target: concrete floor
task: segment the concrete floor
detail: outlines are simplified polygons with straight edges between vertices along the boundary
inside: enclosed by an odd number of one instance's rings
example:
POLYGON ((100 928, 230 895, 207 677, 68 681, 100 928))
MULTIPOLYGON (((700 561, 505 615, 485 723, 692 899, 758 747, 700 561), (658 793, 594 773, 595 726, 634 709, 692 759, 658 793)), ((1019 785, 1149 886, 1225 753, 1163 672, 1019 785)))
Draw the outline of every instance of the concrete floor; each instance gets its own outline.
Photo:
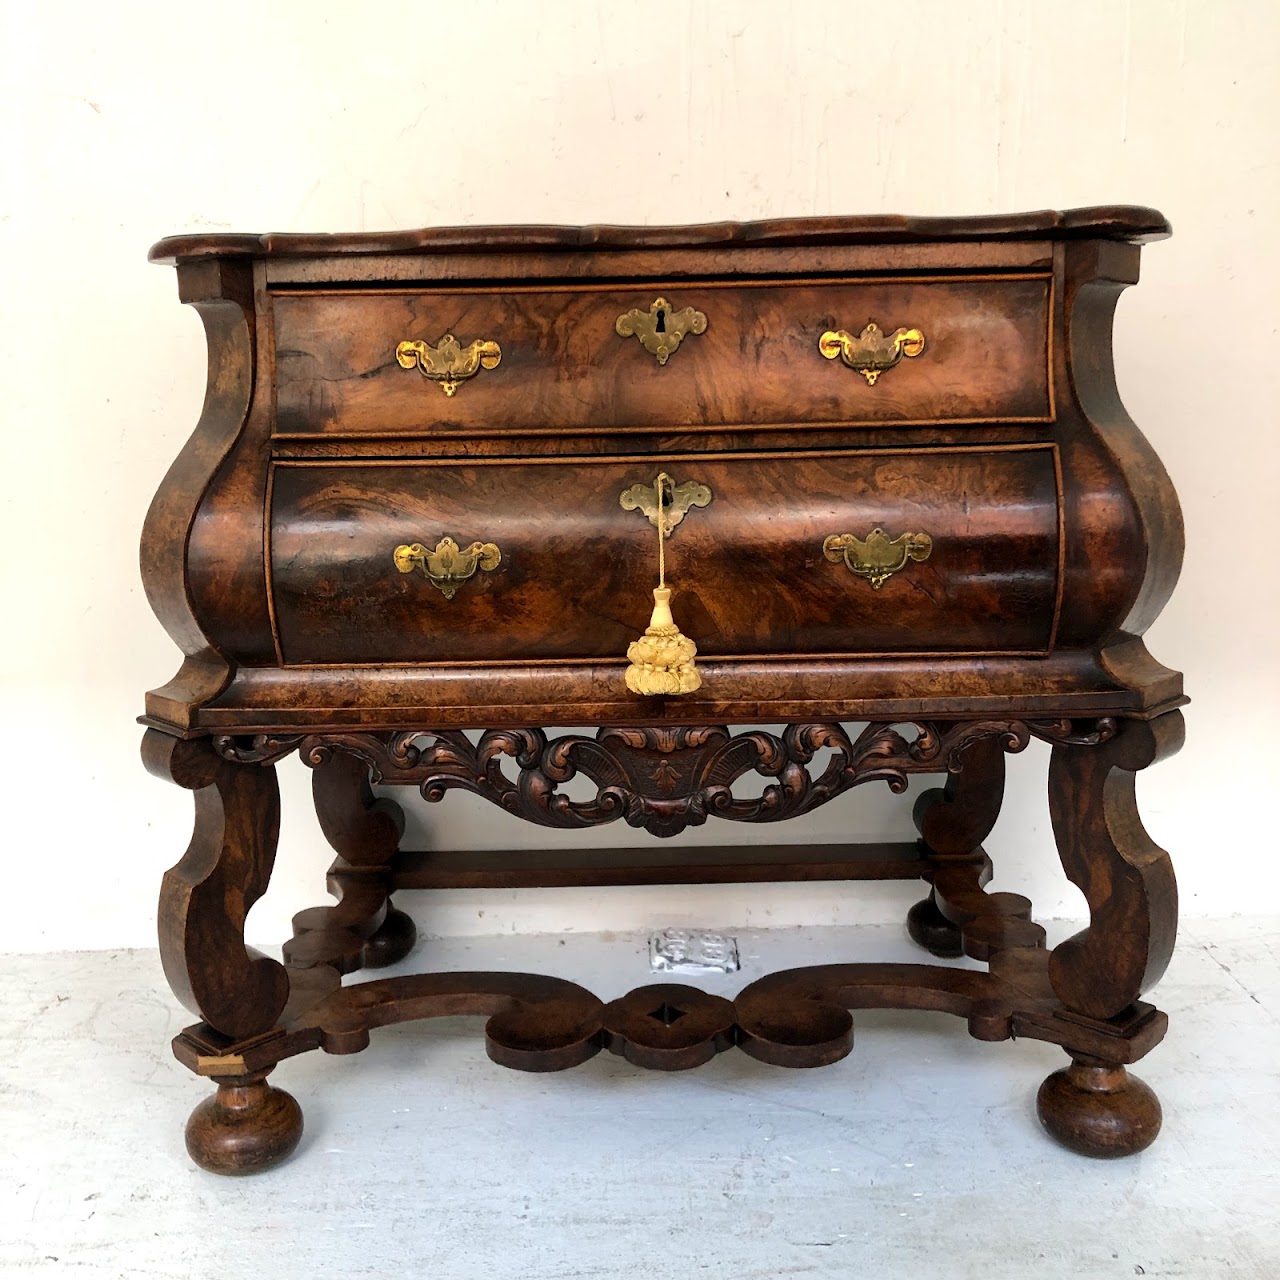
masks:
MULTIPOLYGON (((486 1060, 476 1020, 453 1019, 386 1029, 357 1057, 307 1056, 285 1064, 275 1077, 301 1101, 308 1125, 299 1153, 284 1167, 249 1180, 219 1180, 190 1166, 181 1141, 186 1113, 209 1089, 170 1059, 166 1042, 186 1021, 166 989, 154 951, 8 956, 0 1003, 0 1270, 74 1277, 429 1277, 433 1280, 702 1276, 754 1280, 814 1276, 956 1280, 1039 1277, 1280 1277, 1280 964, 1280 920, 1189 922, 1157 998, 1171 1016, 1171 1034, 1139 1070, 1163 1099, 1166 1130, 1151 1151, 1126 1161, 1099 1164, 1066 1154, 1039 1131, 1032 1108, 1038 1082, 1065 1059, 1038 1042, 979 1044, 947 1015, 859 1012, 854 1055, 832 1068, 788 1073, 731 1052, 684 1076, 645 1073, 608 1054, 556 1076, 511 1073, 486 1060)), ((436 941, 422 946, 401 968, 527 968, 574 977, 607 998, 650 980, 642 936, 583 935, 436 941)), ((896 928, 740 932, 744 973, 694 982, 727 994, 772 968, 833 960, 919 959, 896 928)))

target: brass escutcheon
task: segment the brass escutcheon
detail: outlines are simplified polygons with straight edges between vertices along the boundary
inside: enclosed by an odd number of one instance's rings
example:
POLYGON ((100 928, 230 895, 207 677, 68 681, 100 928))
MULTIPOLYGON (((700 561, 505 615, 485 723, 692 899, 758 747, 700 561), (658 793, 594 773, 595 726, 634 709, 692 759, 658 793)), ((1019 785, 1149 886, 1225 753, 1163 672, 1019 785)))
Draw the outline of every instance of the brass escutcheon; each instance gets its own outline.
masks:
POLYGON ((873 321, 856 337, 843 330, 824 332, 818 342, 819 352, 830 361, 839 356, 844 364, 862 374, 869 385, 874 385, 882 372, 896 365, 903 356, 914 358, 925 350, 925 337, 917 328, 900 328, 887 338, 873 321))
POLYGON ((447 396, 453 397, 460 382, 475 375, 481 368, 491 370, 500 364, 502 354, 499 343, 489 340, 476 340, 463 348, 452 334, 446 334, 434 348, 421 341, 402 341, 397 345, 395 353, 398 363, 405 369, 419 368, 424 377, 439 384, 447 396))
POLYGON ((478 568, 490 572, 501 563, 501 552, 495 544, 477 541, 462 549, 451 537, 445 536, 437 544, 431 552, 422 543, 402 544, 393 553, 394 563, 401 574, 408 574, 418 568, 449 601, 453 598, 459 586, 474 575, 478 568))
POLYGON ((933 544, 931 537, 925 533, 904 533, 891 541, 883 529, 876 527, 863 540, 852 534, 830 535, 823 541, 822 548, 824 556, 833 563, 843 560, 847 567, 858 576, 869 580, 873 588, 878 590, 889 577, 903 568, 909 560, 924 561, 930 556, 933 544))
POLYGON ((705 507, 711 502, 713 495, 709 486, 690 479, 677 485, 664 473, 660 473, 653 485, 635 484, 621 492, 619 500, 623 509, 629 511, 640 509, 654 526, 661 529, 664 538, 669 538, 673 529, 681 522, 691 507, 705 507))
POLYGON ((674 310, 665 298, 659 297, 652 303, 647 311, 633 309, 619 316, 615 325, 616 332, 623 337, 635 336, 649 353, 653 354, 660 365, 665 365, 669 357, 679 346, 687 334, 701 334, 706 330, 708 321, 705 314, 690 307, 674 310))

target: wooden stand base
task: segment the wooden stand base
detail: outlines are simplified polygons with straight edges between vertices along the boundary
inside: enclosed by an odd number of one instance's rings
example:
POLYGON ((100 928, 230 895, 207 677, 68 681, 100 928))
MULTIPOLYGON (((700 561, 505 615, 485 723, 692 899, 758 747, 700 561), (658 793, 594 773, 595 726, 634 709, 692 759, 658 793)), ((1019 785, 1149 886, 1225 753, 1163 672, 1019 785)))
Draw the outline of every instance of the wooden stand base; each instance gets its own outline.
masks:
POLYGON ((1032 1038, 1061 1045, 1073 1060, 1040 1088, 1039 1113, 1046 1130, 1074 1152, 1102 1158, 1141 1151, 1160 1131, 1160 1107, 1152 1091, 1124 1070, 1163 1039, 1168 1019, 1139 996, 1161 972, 1172 945, 1176 903, 1168 857, 1145 838, 1133 804, 1132 775, 1181 740, 1174 712, 1158 723, 998 722, 930 727, 909 743, 896 728, 872 725, 855 743, 835 726, 791 726, 782 740, 757 732, 734 740, 725 729, 604 732, 553 751, 534 733, 498 735, 491 749, 450 734, 431 753, 416 748, 413 735, 352 734, 306 746, 322 828, 339 856, 328 875, 337 903, 297 914, 282 966, 243 947, 244 913, 265 888, 277 833, 273 762, 299 740, 229 740, 214 751, 202 740, 149 739, 148 763, 197 792, 197 834, 162 894, 162 953, 171 983, 203 1018, 174 1039, 176 1057, 219 1088, 190 1118, 186 1140, 193 1159, 210 1172, 240 1174, 270 1168, 294 1151, 303 1129, 299 1105, 265 1078, 280 1061, 316 1049, 340 1055, 362 1051, 378 1027, 441 1016, 483 1015, 487 1053, 499 1065, 535 1073, 576 1067, 606 1049, 641 1067, 669 1072, 695 1068, 734 1047, 767 1065, 801 1068, 833 1064, 852 1051, 855 1010, 876 1008, 936 1010, 962 1017, 978 1040, 1032 1038), (507 972, 426 973, 343 985, 344 975, 404 959, 416 941, 413 921, 391 902, 392 893, 458 884, 580 884, 798 879, 924 879, 931 890, 907 915, 910 936, 936 956, 976 958, 986 969, 930 964, 832 964, 768 974, 728 1000, 679 983, 645 985, 609 1003, 566 979, 507 972), (914 811, 917 843, 703 850, 681 861, 630 851, 581 850, 574 854, 432 855, 398 848, 404 823, 396 806, 371 791, 370 769, 383 780, 420 782, 429 799, 459 785, 553 825, 587 825, 624 811, 656 834, 669 834, 713 811, 753 822, 802 811, 869 777, 905 788, 905 773, 948 771, 946 785, 919 796, 914 811), (985 891, 992 865, 982 845, 999 812, 1006 751, 1020 748, 1033 731, 1056 741, 1049 782, 1054 828, 1065 867, 1091 904, 1091 925, 1050 953, 1025 897, 985 891), (610 802, 558 802, 554 788, 571 777, 574 754, 599 775, 610 802), (734 800, 727 786, 750 767, 787 780, 755 800, 734 800), (509 745, 523 773, 514 785, 492 763, 509 745), (837 753, 818 779, 802 769, 820 745, 837 753), (657 794, 628 792, 645 778, 658 779, 657 794))
MULTIPOLYGON (((1123 1065, 1142 1056, 1164 1037, 1168 1019, 1150 1005, 1138 1004, 1123 1019, 1091 1023, 1065 1011, 1049 985, 1047 952, 1025 948, 1001 952, 988 971, 913 964, 838 964, 781 971, 750 984, 732 1001, 680 984, 645 985, 608 1004, 577 984, 540 975, 496 972, 420 974, 338 986, 264 1036, 233 1043, 204 1023, 187 1028, 174 1042, 175 1055, 193 1070, 220 1083, 217 1097, 199 1106, 188 1128, 188 1147, 199 1165, 214 1172, 245 1173, 276 1164, 291 1152, 302 1130, 295 1101, 261 1082, 278 1061, 318 1048, 337 1055, 366 1049, 376 1027, 443 1016, 487 1015, 484 1033, 488 1056, 499 1065, 534 1073, 574 1068, 605 1049, 640 1067, 668 1072, 692 1069, 735 1047, 766 1064, 794 1068, 829 1065, 847 1056, 853 1047, 855 1009, 886 1008, 943 1010, 966 1019, 971 1036, 990 1041, 1021 1037, 1063 1044, 1077 1061, 1049 1079, 1040 1092, 1040 1115, 1050 1133, 1083 1155, 1113 1156, 1143 1149, 1159 1132, 1159 1106, 1148 1087, 1126 1076, 1123 1065)), ((298 972, 300 1000, 324 988, 322 974, 298 972)))

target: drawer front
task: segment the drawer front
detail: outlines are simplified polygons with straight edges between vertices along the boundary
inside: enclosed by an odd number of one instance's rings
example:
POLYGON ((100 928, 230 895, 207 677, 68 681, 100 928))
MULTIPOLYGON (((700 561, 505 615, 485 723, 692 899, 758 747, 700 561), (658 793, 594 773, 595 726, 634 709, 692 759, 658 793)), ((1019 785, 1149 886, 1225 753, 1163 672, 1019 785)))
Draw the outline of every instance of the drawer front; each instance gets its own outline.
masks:
POLYGON ((415 436, 597 428, 676 429, 772 424, 857 425, 1044 421, 1053 417, 1050 377, 1050 280, 1046 275, 1002 278, 731 285, 684 283, 619 287, 276 294, 273 299, 277 377, 276 428, 281 435, 364 434, 415 436), (470 365, 448 392, 445 380, 423 375, 422 366, 451 367, 439 344, 448 334, 460 346, 453 367, 470 365), (874 346, 897 364, 865 373, 856 367, 874 346), (403 343, 423 344, 422 362, 409 350, 402 365, 396 353, 403 343), (642 332, 659 321, 653 305, 661 299, 662 334, 642 332), (893 335, 919 332, 922 344, 893 335))
POLYGON ((272 614, 279 659, 287 664, 508 662, 621 659, 648 622, 657 575, 657 531, 641 510, 623 510, 619 495, 664 470, 677 484, 695 480, 712 492, 707 506, 692 506, 665 546, 675 619, 705 657, 919 653, 1044 653, 1052 646, 1060 582, 1059 487, 1053 446, 987 448, 725 455, 480 464, 278 462, 272 467, 269 560, 272 614))

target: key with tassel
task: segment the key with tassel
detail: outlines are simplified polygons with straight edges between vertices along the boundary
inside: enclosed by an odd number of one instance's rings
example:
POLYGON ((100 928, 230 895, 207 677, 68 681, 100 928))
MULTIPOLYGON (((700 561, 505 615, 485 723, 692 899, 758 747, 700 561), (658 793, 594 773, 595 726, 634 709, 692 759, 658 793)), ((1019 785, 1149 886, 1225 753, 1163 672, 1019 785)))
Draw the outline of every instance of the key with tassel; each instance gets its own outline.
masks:
POLYGON ((670 608, 671 590, 666 584, 665 542, 690 505, 705 506, 711 500, 711 491, 705 486, 691 481, 676 487, 669 476, 660 472, 651 491, 645 486, 634 486, 622 495, 622 504, 627 510, 640 506, 655 524, 658 532, 658 585, 653 591, 654 605, 649 625, 643 636, 630 644, 627 651, 628 665, 625 675, 627 689, 641 696, 678 696, 696 691, 701 685, 701 677, 696 666, 696 644, 678 629, 670 608), (653 493, 657 510, 651 513, 644 498, 653 493))

